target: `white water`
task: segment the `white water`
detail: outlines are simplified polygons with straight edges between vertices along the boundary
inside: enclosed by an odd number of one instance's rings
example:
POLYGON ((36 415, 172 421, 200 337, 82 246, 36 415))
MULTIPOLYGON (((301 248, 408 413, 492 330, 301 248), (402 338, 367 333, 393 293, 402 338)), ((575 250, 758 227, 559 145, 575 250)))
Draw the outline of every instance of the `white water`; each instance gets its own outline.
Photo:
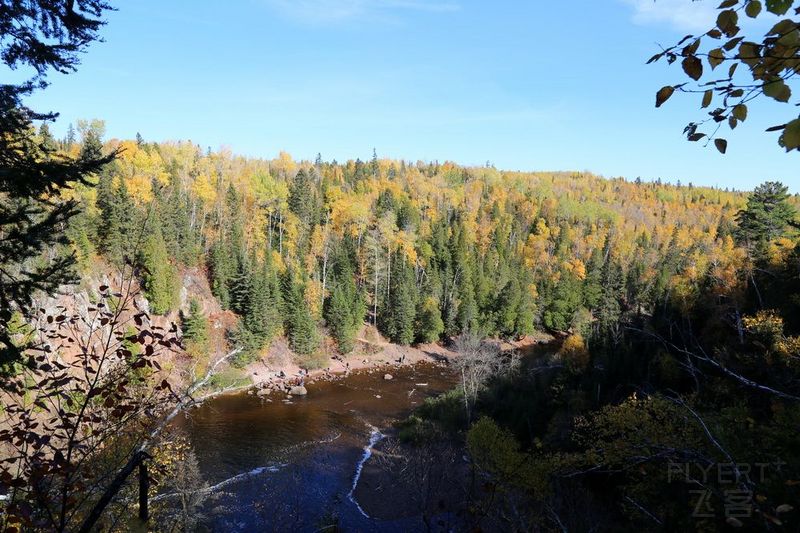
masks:
MULTIPOLYGON (((273 473, 277 472, 288 465, 288 463, 273 464, 256 468, 247 472, 241 473, 220 482, 214 485, 196 491, 203 494, 211 494, 218 491, 223 488, 238 481, 263 474, 268 472, 273 473)), ((174 492, 155 496, 151 501, 155 502, 179 496, 181 494, 174 492)))
MULTIPOLYGON (((199 490, 201 494, 212 494, 232 484, 245 479, 267 473, 275 473, 290 464, 288 463, 277 463, 255 468, 249 471, 235 475, 216 484, 199 490)), ((315 445, 331 443, 339 438, 342 434, 338 433, 331 437, 314 441, 300 443, 289 448, 287 450, 297 449, 315 445)), ((151 501, 155 502, 178 496, 177 492, 156 495, 151 501)))
POLYGON ((366 462, 372 455, 372 448, 381 440, 385 437, 378 429, 373 426, 369 426, 371 429, 371 433, 368 445, 364 448, 364 452, 358 463, 357 462, 355 473, 350 491, 347 498, 353 503, 361 514, 366 518, 370 518, 368 514, 363 510, 354 497, 354 492, 357 486, 363 467, 366 462))

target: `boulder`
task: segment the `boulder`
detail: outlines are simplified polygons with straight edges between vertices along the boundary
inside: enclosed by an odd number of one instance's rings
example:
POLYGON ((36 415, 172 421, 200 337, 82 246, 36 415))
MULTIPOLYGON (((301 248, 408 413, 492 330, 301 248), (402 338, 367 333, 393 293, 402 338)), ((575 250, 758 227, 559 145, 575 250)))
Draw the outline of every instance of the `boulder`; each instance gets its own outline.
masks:
POLYGON ((290 389, 289 393, 293 396, 303 396, 307 395, 307 390, 304 386, 300 385, 299 386, 295 386, 290 389))
POLYGON ((384 380, 392 380, 393 378, 393 376, 391 374, 387 373, 384 376, 384 380))

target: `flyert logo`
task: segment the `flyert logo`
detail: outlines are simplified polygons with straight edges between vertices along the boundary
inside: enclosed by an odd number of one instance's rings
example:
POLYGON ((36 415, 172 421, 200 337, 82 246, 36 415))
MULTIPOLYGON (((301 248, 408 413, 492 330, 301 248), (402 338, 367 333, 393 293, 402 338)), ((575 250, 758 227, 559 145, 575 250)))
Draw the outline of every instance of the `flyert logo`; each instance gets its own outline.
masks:
POLYGON ((770 468, 779 469, 787 463, 781 461, 771 462, 739 463, 714 463, 702 464, 691 462, 668 462, 667 478, 668 482, 684 482, 699 488, 688 491, 694 496, 692 517, 697 518, 713 518, 718 515, 713 496, 715 492, 722 496, 724 517, 730 521, 738 522, 739 518, 748 518, 753 515, 754 507, 753 503, 754 495, 752 488, 756 483, 763 483, 766 479, 766 473, 770 468), (704 488, 710 484, 719 486, 722 491, 714 491, 710 488, 704 488))

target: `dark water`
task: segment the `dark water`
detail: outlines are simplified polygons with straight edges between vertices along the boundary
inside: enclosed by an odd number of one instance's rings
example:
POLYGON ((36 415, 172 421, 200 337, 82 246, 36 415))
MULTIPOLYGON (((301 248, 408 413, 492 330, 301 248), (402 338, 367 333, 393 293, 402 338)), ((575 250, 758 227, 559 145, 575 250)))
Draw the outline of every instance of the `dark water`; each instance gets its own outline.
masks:
POLYGON ((366 517, 351 494, 354 479, 370 442, 380 438, 380 432, 407 414, 427 397, 448 390, 456 381, 451 369, 430 364, 421 364, 412 367, 354 373, 338 381, 307 384, 308 397, 293 398, 291 404, 283 403, 284 396, 272 393, 270 402, 253 395, 241 394, 220 397, 209 402, 178 423, 179 430, 185 432, 196 452, 204 478, 214 489, 204 505, 203 524, 214 531, 316 531, 336 520, 344 531, 413 531, 423 526, 413 518, 388 522, 366 517), (387 381, 383 377, 388 370, 395 378, 387 381))

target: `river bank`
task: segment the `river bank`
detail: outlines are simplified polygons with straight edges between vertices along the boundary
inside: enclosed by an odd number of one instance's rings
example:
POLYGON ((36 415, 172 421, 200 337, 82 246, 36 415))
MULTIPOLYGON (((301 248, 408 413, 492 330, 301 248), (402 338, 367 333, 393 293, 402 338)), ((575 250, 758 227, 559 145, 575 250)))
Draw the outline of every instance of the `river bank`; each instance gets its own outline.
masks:
MULTIPOLYGON (((321 381, 329 381, 344 378, 357 371, 381 374, 389 381, 398 369, 426 363, 446 368, 459 354, 449 347, 438 343, 419 344, 414 346, 403 346, 388 342, 373 327, 365 326, 358 336, 356 348, 351 353, 344 355, 337 354, 334 348, 326 342, 324 347, 326 355, 321 368, 308 369, 302 366, 297 356, 292 353, 284 339, 275 339, 265 356, 245 368, 242 374, 253 383, 235 390, 249 389, 249 393, 267 397, 273 393, 282 393, 295 396, 307 393, 306 385, 321 381)), ((551 341, 552 337, 545 333, 513 341, 501 342, 502 350, 515 350, 523 354, 551 341)))

